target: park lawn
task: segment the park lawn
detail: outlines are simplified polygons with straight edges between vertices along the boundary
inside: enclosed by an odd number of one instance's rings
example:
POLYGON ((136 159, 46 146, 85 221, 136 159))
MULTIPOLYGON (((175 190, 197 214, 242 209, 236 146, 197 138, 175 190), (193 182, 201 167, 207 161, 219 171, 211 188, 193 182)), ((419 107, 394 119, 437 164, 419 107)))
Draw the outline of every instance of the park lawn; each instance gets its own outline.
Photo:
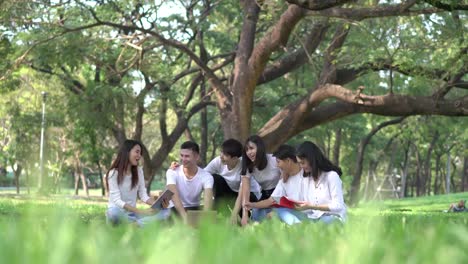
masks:
POLYGON ((197 229, 179 224, 153 224, 140 229, 126 224, 115 228, 106 225, 104 215, 106 203, 103 199, 65 199, 58 197, 24 199, 0 196, 0 263, 160 263, 165 260, 171 263, 385 263, 468 263, 468 213, 443 213, 450 203, 468 197, 468 193, 366 203, 350 210, 348 222, 343 226, 337 225, 305 224, 288 227, 277 221, 270 221, 259 225, 242 228, 230 225, 222 219, 216 224, 204 223, 197 229))

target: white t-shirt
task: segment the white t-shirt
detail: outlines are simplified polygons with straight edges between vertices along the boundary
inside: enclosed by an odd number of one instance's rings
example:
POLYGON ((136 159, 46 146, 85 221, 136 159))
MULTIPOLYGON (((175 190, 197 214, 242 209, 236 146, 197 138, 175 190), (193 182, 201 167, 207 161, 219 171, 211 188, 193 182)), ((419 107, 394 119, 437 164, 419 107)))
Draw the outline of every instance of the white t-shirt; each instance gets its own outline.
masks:
MULTIPOLYGON (((242 169, 241 158, 237 165, 233 169, 229 170, 228 166, 222 163, 221 158, 218 156, 211 161, 211 162, 203 169, 211 174, 217 174, 223 177, 228 185, 233 192, 239 192, 240 187, 241 183, 241 167, 242 169)), ((254 180, 250 180, 250 191, 254 193, 258 199, 260 196, 261 188, 259 184, 254 180)))
POLYGON ((307 177, 303 179, 303 200, 315 205, 328 205, 330 211, 310 210, 303 211, 308 215, 309 218, 316 219, 320 217, 325 213, 337 215, 344 220, 346 219, 347 209, 344 201, 342 187, 342 182, 338 174, 334 171, 330 171, 328 172, 322 172, 318 179, 318 183, 315 183, 312 177, 307 177))
POLYGON ((255 179, 263 190, 270 190, 275 188, 279 181, 281 172, 277 166, 276 158, 271 154, 267 154, 267 165, 264 169, 260 171, 255 167, 251 173, 247 171, 246 176, 255 179))
MULTIPOLYGON (((191 179, 187 179, 183 170, 183 166, 179 166, 174 170, 168 169, 166 173, 166 178, 167 182, 166 185, 175 184, 179 194, 179 196, 184 207, 191 207, 200 206, 201 193, 204 189, 213 189, 213 179, 212 175, 199 167, 195 176, 191 179)), ((171 200, 169 207, 173 207, 173 204, 171 200)))
POLYGON ((271 195, 271 197, 275 197, 279 198, 283 196, 285 196, 294 200, 299 201, 302 199, 302 190, 303 170, 301 169, 298 173, 288 178, 287 182, 284 182, 283 179, 280 179, 275 189, 271 195))
POLYGON ((217 174, 223 177, 226 181, 226 182, 232 191, 238 192, 241 180, 240 176, 241 170, 241 162, 237 162, 239 163, 232 169, 230 171, 227 165, 222 163, 221 159, 219 156, 215 158, 203 169, 206 171, 211 174, 217 174))
POLYGON ((119 186, 117 181, 118 175, 118 171, 114 169, 110 170, 108 175, 109 199, 108 207, 118 207, 123 208, 125 204, 135 207, 136 205, 136 199, 138 194, 141 201, 145 202, 150 198, 147 194, 145 184, 143 170, 139 166, 138 170, 138 181, 137 185, 133 188, 131 188, 131 174, 124 176, 123 181, 119 186))

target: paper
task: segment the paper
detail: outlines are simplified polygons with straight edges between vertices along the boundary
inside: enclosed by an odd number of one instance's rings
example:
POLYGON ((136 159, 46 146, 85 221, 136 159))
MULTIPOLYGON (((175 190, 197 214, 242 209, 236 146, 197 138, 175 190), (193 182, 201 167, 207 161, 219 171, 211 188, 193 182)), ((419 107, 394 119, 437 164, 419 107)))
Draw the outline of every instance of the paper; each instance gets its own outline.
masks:
POLYGON ((295 209, 295 204, 297 203, 301 203, 300 201, 296 201, 288 198, 289 197, 283 196, 281 197, 271 197, 275 200, 275 204, 273 204, 273 207, 283 207, 293 209, 295 209))

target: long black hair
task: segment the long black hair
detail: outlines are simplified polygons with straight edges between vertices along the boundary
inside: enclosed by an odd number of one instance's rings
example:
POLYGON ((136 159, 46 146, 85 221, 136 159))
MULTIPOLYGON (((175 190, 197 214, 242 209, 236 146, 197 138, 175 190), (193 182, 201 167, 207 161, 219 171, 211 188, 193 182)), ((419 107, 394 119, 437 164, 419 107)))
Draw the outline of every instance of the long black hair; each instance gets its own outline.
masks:
POLYGON ((304 177, 312 176, 316 180, 317 180, 321 172, 325 172, 334 171, 340 176, 343 174, 341 168, 335 165, 327 158, 324 155, 318 146, 313 143, 309 141, 305 141, 297 147, 296 156, 302 159, 306 159, 308 161, 311 168, 311 174, 308 175, 304 174, 304 177))
POLYGON ((242 168, 241 175, 246 175, 247 171, 251 174, 255 166, 258 170, 262 170, 265 169, 268 163, 265 144, 261 137, 260 137, 256 135, 251 135, 246 141, 244 145, 244 149, 242 155, 242 168), (253 162, 249 159, 246 152, 247 152, 249 142, 255 144, 257 148, 256 157, 255 156, 255 161, 253 162))
MULTIPOLYGON (((116 169, 118 173, 117 180, 119 186, 123 182, 124 178, 124 173, 126 172, 129 165, 129 156, 131 150, 138 144, 143 152, 145 148, 142 143, 136 140, 125 140, 120 148, 117 156, 106 174, 106 183, 108 186, 108 181, 109 173, 112 169, 116 169)), ((131 181, 131 189, 138 185, 138 171, 137 166, 131 165, 131 172, 132 176, 131 181)))

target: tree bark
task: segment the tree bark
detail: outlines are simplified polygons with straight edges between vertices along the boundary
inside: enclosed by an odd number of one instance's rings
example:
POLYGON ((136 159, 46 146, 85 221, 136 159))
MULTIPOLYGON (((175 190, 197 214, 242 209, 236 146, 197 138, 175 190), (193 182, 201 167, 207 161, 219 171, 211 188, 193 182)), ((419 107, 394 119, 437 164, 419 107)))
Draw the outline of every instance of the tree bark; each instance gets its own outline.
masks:
POLYGON ((83 169, 80 158, 78 152, 75 156, 74 176, 75 180, 75 195, 78 195, 79 193, 79 182, 81 179, 82 186, 84 191, 87 197, 88 196, 89 198, 89 193, 87 184, 87 180, 85 174, 83 173, 83 169))
POLYGON ((467 189, 468 177, 468 156, 465 156, 464 158, 462 174, 462 191, 465 192, 468 188, 467 189))
POLYGON ((428 195, 430 195, 431 183, 431 158, 432 152, 440 134, 437 130, 434 133, 432 140, 430 143, 426 156, 424 164, 424 177, 422 183, 423 181, 423 192, 424 192, 428 195))
POLYGON ((333 151, 333 163, 337 166, 339 167, 340 155, 341 142, 342 132, 342 128, 340 127, 335 129, 335 141, 333 151))
POLYGON ((416 145, 413 145, 415 149, 416 158, 416 162, 417 168, 416 166, 415 180, 416 196, 418 196, 418 197, 422 194, 421 192, 422 188, 421 179, 421 166, 422 168, 421 161, 421 157, 418 149, 416 145))
POLYGON ((404 150, 404 159, 402 169, 401 181, 400 188, 400 198, 407 197, 407 188, 406 188, 409 163, 409 157, 411 153, 410 142, 410 140, 409 139, 404 150))
POLYGON ((17 195, 18 194, 20 194, 20 189, 19 178, 22 172, 23 168, 20 164, 17 164, 17 166, 16 171, 12 166, 14 174, 16 190, 17 195))

